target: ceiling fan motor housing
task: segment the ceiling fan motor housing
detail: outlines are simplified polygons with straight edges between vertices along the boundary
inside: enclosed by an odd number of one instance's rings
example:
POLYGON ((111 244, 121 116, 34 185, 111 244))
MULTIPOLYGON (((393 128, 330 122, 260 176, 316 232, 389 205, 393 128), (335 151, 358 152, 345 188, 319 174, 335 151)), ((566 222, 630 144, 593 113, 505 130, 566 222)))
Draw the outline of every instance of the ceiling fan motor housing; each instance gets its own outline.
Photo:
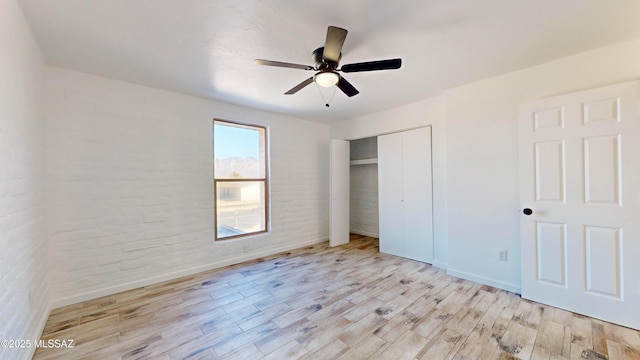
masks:
MULTIPOLYGON (((312 58, 316 66, 315 67, 320 70, 327 69, 335 70, 337 68, 338 64, 337 62, 329 61, 331 60, 324 59, 323 55, 324 51, 324 47, 320 47, 313 51, 312 56, 312 58)), ((339 61, 341 58, 341 52, 340 54, 339 61)))

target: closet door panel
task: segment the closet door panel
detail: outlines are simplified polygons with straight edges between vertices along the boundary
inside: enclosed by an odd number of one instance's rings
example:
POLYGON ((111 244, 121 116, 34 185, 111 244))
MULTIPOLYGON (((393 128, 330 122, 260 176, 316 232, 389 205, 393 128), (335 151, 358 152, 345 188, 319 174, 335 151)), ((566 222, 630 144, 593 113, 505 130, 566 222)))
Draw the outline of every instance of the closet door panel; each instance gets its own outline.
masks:
POLYGON ((404 226, 403 201, 403 186, 402 137, 401 133, 393 134, 378 136, 378 162, 379 210, 379 228, 380 250, 381 252, 399 256, 405 256, 404 226))
POLYGON ((403 152, 402 157, 403 169, 404 211, 403 224, 404 222, 405 257, 424 262, 433 263, 433 255, 432 173, 431 158, 431 127, 426 127, 402 133, 403 152))
POLYGON ((348 243, 350 238, 349 229, 349 176, 350 171, 349 158, 349 154, 350 150, 348 141, 334 139, 331 141, 330 194, 330 246, 336 246, 348 243))

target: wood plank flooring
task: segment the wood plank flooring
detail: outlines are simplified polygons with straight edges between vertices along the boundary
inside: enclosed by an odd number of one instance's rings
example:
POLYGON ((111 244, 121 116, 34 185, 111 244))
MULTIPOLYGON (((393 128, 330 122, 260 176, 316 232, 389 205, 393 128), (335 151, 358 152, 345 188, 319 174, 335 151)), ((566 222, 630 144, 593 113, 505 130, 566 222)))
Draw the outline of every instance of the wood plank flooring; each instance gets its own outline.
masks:
POLYGON ((37 349, 34 359, 368 359, 623 359, 640 360, 640 332, 522 299, 518 295, 446 275, 443 271, 423 263, 379 253, 377 239, 353 235, 351 243, 332 249, 325 243, 266 258, 137 289, 54 310, 48 320, 41 339, 75 340, 73 349, 37 349))

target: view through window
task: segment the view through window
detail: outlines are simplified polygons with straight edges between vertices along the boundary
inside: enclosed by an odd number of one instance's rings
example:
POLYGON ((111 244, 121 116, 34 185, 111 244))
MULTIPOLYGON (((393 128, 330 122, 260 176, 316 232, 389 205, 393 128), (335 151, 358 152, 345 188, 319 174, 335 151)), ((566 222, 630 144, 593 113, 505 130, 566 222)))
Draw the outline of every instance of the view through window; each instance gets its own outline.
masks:
POLYGON ((214 120, 214 179, 216 239, 225 239, 263 232, 267 232, 268 184, 266 145, 266 131, 264 127, 240 124, 219 120, 214 120))

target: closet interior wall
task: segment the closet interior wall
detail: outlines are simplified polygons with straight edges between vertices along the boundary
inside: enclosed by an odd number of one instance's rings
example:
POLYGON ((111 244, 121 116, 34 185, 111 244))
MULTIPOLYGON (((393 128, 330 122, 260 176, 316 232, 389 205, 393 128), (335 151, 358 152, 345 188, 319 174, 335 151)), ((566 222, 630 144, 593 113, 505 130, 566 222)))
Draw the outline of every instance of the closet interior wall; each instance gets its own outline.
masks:
POLYGON ((378 206, 378 176, 377 153, 377 136, 350 141, 350 158, 351 162, 350 173, 350 232, 356 234, 377 237, 379 233, 378 226, 379 219, 378 206))

